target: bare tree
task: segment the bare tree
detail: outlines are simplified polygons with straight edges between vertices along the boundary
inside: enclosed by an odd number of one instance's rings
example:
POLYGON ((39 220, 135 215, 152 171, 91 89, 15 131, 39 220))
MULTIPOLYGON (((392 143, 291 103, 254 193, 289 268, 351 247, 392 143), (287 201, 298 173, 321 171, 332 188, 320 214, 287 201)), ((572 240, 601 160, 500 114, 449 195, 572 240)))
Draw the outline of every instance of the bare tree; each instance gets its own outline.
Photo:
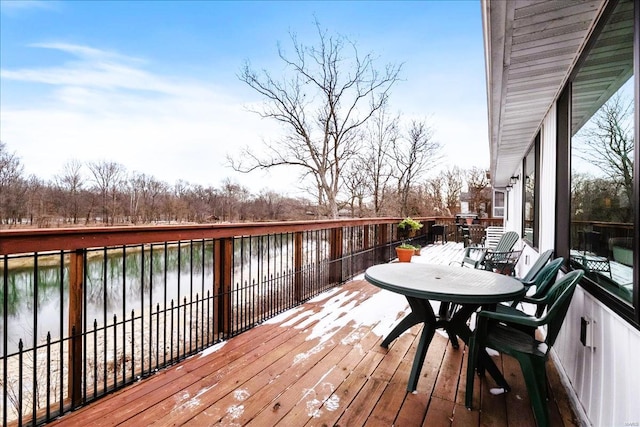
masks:
POLYGON ((470 211, 480 214, 482 209, 487 212, 491 201, 490 182, 485 169, 477 167, 473 167, 467 171, 466 175, 470 206, 470 211))
POLYGON ((392 117, 388 114, 386 106, 382 107, 373 116, 367 127, 366 143, 364 149, 363 154, 359 156, 360 162, 365 166, 360 169, 360 175, 367 178, 365 180, 368 184, 370 193, 373 200, 373 210, 375 216, 379 216, 385 203, 385 197, 392 174, 390 153, 393 146, 399 137, 398 116, 392 117))
MULTIPOLYGON (((631 221, 632 217, 633 195, 634 152, 633 117, 633 100, 627 100, 618 93, 609 99, 592 118, 590 125, 576 136, 577 145, 576 150, 578 156, 599 168, 612 182, 616 186, 622 190, 625 199, 621 206, 625 211, 625 221, 631 221)), ((618 194, 617 189, 613 194, 618 194)))
POLYGON ((405 138, 400 138, 396 140, 392 147, 393 158, 396 166, 395 172, 397 181, 397 187, 400 200, 401 212, 401 216, 406 216, 411 214, 408 210, 408 201, 411 188, 429 169, 437 164, 441 158, 441 144, 433 139, 433 130, 428 126, 424 120, 420 121, 413 120, 409 126, 405 138))
POLYGON ((444 196, 445 178, 441 175, 439 175, 429 179, 425 182, 425 186, 427 206, 427 212, 424 213, 430 215, 447 215, 446 208, 444 201, 444 196))
POLYGON ((82 189, 82 175, 81 173, 82 163, 77 160, 73 159, 64 164, 62 172, 55 177, 55 181, 58 187, 65 192, 65 199, 63 211, 64 212, 65 220, 70 219, 74 224, 78 224, 80 200, 80 193, 82 189))
POLYGON ((222 216, 226 221, 239 220, 245 219, 242 210, 242 205, 249 199, 249 192, 246 188, 228 178, 223 181, 221 192, 222 194, 222 216))
POLYGON ((40 227, 47 225, 50 219, 49 214, 50 212, 48 208, 51 201, 47 193, 49 193, 46 185, 41 179, 34 175, 32 175, 24 182, 24 192, 21 197, 24 201, 25 211, 30 225, 36 224, 40 227))
POLYGON ((464 175, 461 169, 457 166, 454 166, 444 171, 445 203, 449 214, 452 215, 457 214, 460 210, 460 198, 464 181, 464 175))
POLYGON ((0 142, 0 224, 6 222, 15 222, 20 220, 20 214, 23 210, 22 204, 23 200, 21 194, 24 181, 22 177, 23 171, 23 167, 18 157, 13 153, 9 153, 5 143, 0 142))
POLYGON ((255 72, 247 62, 243 67, 238 77, 265 98, 263 108, 256 112, 262 117, 274 119, 282 124, 286 134, 282 139, 266 144, 266 153, 262 156, 246 148, 236 162, 229 158, 232 168, 244 172, 284 165, 302 168, 302 179, 313 178, 319 205, 326 205, 328 215, 335 218, 338 214, 338 198, 342 183, 342 173, 346 165, 357 151, 359 141, 358 131, 387 101, 391 87, 397 81, 401 67, 396 65, 387 65, 381 73, 375 66, 373 54, 360 56, 356 45, 343 36, 331 36, 315 22, 319 38, 316 46, 304 46, 292 33, 293 55, 288 55, 280 46, 277 52, 290 74, 277 81, 269 71, 255 72))
POLYGON ((108 224, 110 217, 112 226, 114 224, 117 205, 117 196, 125 177, 126 171, 123 165, 110 161, 89 162, 88 167, 93 177, 93 181, 101 196, 102 203, 103 223, 108 224))
POLYGON ((364 200, 367 194, 369 186, 367 177, 365 172, 369 167, 369 165, 364 158, 359 157, 351 162, 345 178, 345 187, 347 191, 349 200, 348 203, 352 217, 363 217, 365 212, 364 200))

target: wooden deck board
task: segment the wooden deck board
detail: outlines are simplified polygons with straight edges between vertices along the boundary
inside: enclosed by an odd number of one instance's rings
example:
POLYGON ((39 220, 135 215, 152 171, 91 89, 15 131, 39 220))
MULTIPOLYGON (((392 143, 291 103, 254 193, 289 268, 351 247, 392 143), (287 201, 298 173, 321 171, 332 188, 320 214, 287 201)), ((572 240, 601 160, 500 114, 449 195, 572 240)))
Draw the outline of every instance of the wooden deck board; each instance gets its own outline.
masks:
MULTIPOLYGON (((488 391, 494 384, 492 379, 479 377, 475 383, 474 410, 464 408, 467 348, 453 349, 443 334, 436 333, 427 354, 415 393, 407 393, 406 387, 421 328, 418 324, 403 334, 386 349, 378 345, 408 308, 405 300, 360 280, 354 280, 337 289, 324 294, 211 350, 204 352, 50 423, 61 426, 213 425, 290 426, 481 426, 535 426, 519 366, 512 358, 496 356, 496 362, 513 388, 512 392, 495 396, 488 391)), ((548 369, 552 392, 549 407, 554 425, 575 426, 577 422, 554 367, 548 369)), ((461 257, 462 245, 449 244, 424 247, 419 262, 447 263, 461 257)))

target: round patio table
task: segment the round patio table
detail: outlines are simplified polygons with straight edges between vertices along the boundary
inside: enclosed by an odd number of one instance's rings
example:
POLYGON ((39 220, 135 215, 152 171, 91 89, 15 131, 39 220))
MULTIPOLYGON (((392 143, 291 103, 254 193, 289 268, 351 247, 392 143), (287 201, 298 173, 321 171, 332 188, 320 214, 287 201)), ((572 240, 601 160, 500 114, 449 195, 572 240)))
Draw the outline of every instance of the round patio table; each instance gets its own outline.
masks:
MULTIPOLYGON (((418 323, 424 323, 423 329, 414 359, 407 390, 415 391, 422 366, 430 343, 437 328, 446 329, 454 347, 458 348, 456 336, 461 338, 467 344, 472 332, 467 324, 471 314, 481 307, 488 310, 494 310, 497 303, 519 299, 524 295, 525 289, 521 282, 513 278, 488 271, 455 266, 412 263, 391 263, 372 266, 365 271, 365 279, 377 287, 404 295, 407 299, 412 311, 394 328, 381 345, 385 347, 407 329, 418 323), (442 302, 438 315, 434 313, 430 300, 442 302), (456 310, 449 310, 450 305, 456 306, 456 310)), ((480 353, 480 363, 491 375, 499 386, 507 390, 511 389, 490 356, 485 351, 480 353)))

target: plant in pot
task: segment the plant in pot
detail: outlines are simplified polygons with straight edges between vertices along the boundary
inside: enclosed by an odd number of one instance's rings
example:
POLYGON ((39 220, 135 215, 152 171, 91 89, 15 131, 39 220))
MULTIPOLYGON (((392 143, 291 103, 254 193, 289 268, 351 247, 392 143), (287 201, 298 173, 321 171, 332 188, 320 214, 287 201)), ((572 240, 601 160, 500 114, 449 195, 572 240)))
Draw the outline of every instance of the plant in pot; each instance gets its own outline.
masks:
POLYGON ((406 243, 402 243, 402 244, 396 247, 396 251, 398 258, 398 262, 410 262, 412 257, 416 252, 416 247, 410 244, 406 243))
POLYGON ((398 236, 403 239, 403 243, 395 249, 398 256, 399 262, 410 262, 413 255, 419 255, 420 247, 407 243, 406 239, 414 237, 419 229, 423 228, 423 224, 409 217, 407 217, 400 221, 397 226, 398 230, 398 236))
POLYGON ((416 232, 423 227, 423 224, 409 217, 405 217, 401 222, 399 222, 397 226, 400 237, 404 239, 415 236, 416 232))

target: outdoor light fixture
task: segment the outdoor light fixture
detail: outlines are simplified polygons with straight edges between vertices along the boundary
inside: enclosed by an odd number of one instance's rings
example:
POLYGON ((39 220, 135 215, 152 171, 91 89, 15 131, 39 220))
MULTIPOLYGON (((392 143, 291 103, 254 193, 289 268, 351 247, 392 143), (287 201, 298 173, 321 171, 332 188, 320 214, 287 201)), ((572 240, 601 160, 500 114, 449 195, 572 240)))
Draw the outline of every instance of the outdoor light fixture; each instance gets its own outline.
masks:
POLYGON ((518 175, 514 176, 511 176, 510 179, 510 186, 514 186, 518 181, 520 178, 520 176, 518 175))

